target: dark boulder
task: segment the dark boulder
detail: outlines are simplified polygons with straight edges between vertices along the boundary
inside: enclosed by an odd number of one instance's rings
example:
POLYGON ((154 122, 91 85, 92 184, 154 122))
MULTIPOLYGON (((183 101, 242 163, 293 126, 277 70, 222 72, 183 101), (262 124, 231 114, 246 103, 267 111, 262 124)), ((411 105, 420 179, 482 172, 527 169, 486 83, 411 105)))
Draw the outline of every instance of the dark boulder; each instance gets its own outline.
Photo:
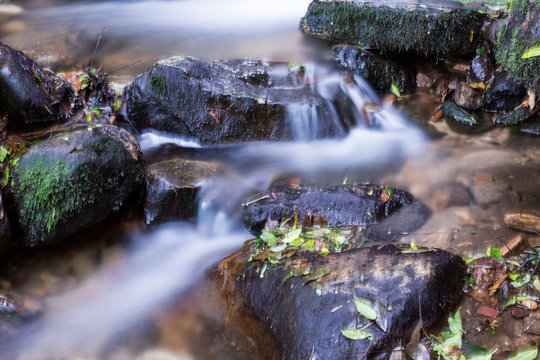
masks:
POLYGON ((520 128, 520 133, 525 134, 531 135, 540 136, 540 119, 539 117, 535 117, 535 118, 528 122, 520 128))
POLYGON ((7 116, 9 125, 18 126, 30 123, 42 123, 60 119, 71 111, 70 99, 74 96, 71 88, 65 81, 43 70, 27 56, 20 52, 0 43, 0 116, 7 116))
POLYGON ((344 252, 324 255, 296 255, 290 258, 285 258, 275 265, 260 261, 246 262, 248 255, 243 251, 223 262, 221 269, 231 269, 232 273, 228 277, 234 284, 226 284, 243 295, 245 303, 254 309, 263 321, 267 323, 283 353, 283 357, 289 359, 389 359, 394 351, 401 351, 403 345, 408 343, 414 330, 420 327, 427 332, 457 304, 461 295, 461 286, 465 273, 465 266, 461 258, 441 250, 404 246, 386 245, 355 249, 344 252))
POLYGON ((375 90, 382 92, 391 92, 392 85, 396 86, 400 93, 405 94, 413 92, 416 86, 415 82, 416 76, 415 71, 410 67, 393 60, 362 50, 354 46, 338 45, 333 48, 334 59, 339 65, 349 70, 365 79, 375 90))
POLYGON ((521 85, 519 84, 506 73, 500 73, 495 76, 489 88, 485 91, 483 102, 483 107, 485 111, 492 112, 504 112, 512 110, 522 102, 527 93, 526 89, 521 85))
POLYGON ((464 56, 472 54, 475 50, 475 40, 480 32, 483 20, 483 16, 476 10, 463 8, 461 4, 452 2, 429 2, 420 6, 410 2, 368 2, 354 1, 350 2, 313 0, 309 6, 306 14, 301 21, 301 29, 308 34, 352 45, 359 45, 365 48, 380 49, 392 52, 411 52, 423 55, 440 55, 451 54, 455 56, 464 56), (474 38, 471 42, 471 33, 474 38))
POLYGON ((128 132, 118 127, 107 125, 106 126, 61 133, 31 147, 11 170, 9 185, 6 189, 7 204, 9 208, 10 219, 21 244, 26 248, 58 241, 81 229, 96 223, 119 209, 130 194, 142 184, 144 177, 142 154, 136 139, 128 132))
POLYGON ((258 194, 249 199, 243 206, 243 223, 252 234, 258 234, 264 227, 268 219, 279 223, 296 215, 299 220, 303 219, 307 216, 319 216, 324 218, 329 226, 366 225, 377 224, 397 210, 413 201, 412 195, 401 190, 385 188, 380 186, 369 184, 365 185, 348 185, 324 187, 306 187, 300 188, 276 187, 265 193, 258 194), (391 196, 383 202, 383 191, 388 194, 392 192, 391 196))
MULTIPOLYGON (((287 120, 288 105, 306 106, 322 115, 321 118, 329 118, 324 114, 331 114, 331 104, 311 89, 303 65, 290 70, 288 63, 268 63, 260 61, 218 61, 208 64, 190 57, 179 57, 157 62, 145 73, 137 78, 127 90, 128 112, 129 118, 141 129, 150 128, 174 133, 197 140, 203 144, 215 144, 262 140, 277 140, 292 139, 293 131, 287 120)), ((344 132, 340 127, 335 128, 335 123, 321 124, 320 130, 315 136, 331 136, 344 132)), ((337 93, 335 98, 341 101, 344 97, 338 83, 332 91, 337 93)))
POLYGON ((167 221, 183 219, 191 219, 195 217, 197 213, 197 205, 196 196, 201 186, 205 180, 216 175, 219 170, 219 164, 211 162, 190 160, 179 158, 174 158, 149 165, 146 170, 146 199, 144 208, 145 220, 147 224, 153 224, 167 221))
POLYGON ((526 55, 528 51, 538 45, 538 41, 540 38, 540 8, 537 1, 521 0, 514 0, 510 9, 510 14, 505 24, 503 24, 498 37, 495 49, 495 57, 498 63, 514 78, 521 84, 533 88, 538 94, 540 91, 540 57, 536 56, 528 57, 526 55))
POLYGON ((443 105, 443 116, 448 126, 454 131, 460 133, 478 133, 487 130, 491 125, 485 118, 482 113, 470 113, 458 106, 455 102, 450 101, 446 101, 443 105))

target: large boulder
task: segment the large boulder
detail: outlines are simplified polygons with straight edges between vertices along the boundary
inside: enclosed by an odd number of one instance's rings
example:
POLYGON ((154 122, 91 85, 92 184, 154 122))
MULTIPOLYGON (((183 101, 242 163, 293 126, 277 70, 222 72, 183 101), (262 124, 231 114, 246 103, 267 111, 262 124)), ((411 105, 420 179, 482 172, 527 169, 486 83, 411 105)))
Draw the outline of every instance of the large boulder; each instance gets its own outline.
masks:
MULTIPOLYGON (((292 66, 286 63, 268 63, 260 61, 217 61, 209 64, 190 57, 176 57, 156 63, 145 73, 135 79, 131 86, 127 89, 128 111, 129 118, 141 129, 149 128, 173 133, 197 140, 202 144, 232 143, 259 140, 277 140, 292 139, 293 130, 287 121, 288 106, 292 104, 303 105, 321 114, 321 118, 329 118, 331 104, 311 89, 304 66, 292 66)), ((344 130, 334 128, 334 124, 322 124, 318 136, 331 136, 344 130)), ((342 94, 338 83, 332 91, 342 94)), ((343 102, 344 96, 335 97, 343 102)))
POLYGON ((483 99, 483 110, 490 112, 505 112, 513 110, 517 106, 522 103, 527 92, 526 89, 506 73, 502 72, 495 76, 489 88, 485 92, 483 99))
POLYGON ((23 246, 28 247, 51 243, 66 237, 81 229, 96 223, 119 209, 130 194, 142 184, 144 177, 142 154, 136 139, 128 132, 118 127, 108 125, 59 134, 49 139, 34 145, 25 153, 11 170, 9 183, 6 192, 10 213, 10 219, 15 227, 14 232, 23 246))
POLYGON ((219 171, 220 165, 214 162, 190 160, 176 157, 171 159, 162 161, 148 165, 146 172, 146 199, 144 209, 145 220, 147 224, 153 224, 167 221, 185 219, 192 219, 196 216, 198 204, 196 198, 200 188, 208 178, 214 177, 219 171))
POLYGON ((65 81, 43 70, 34 62, 24 54, 5 45, 0 42, 0 116, 7 116, 9 125, 19 126, 30 123, 42 123, 59 119, 71 112, 71 105, 70 101, 73 95, 72 89, 65 81))
POLYGON ((420 4, 409 2, 388 1, 374 2, 368 2, 359 0, 347 1, 325 1, 313 0, 309 6, 306 14, 301 22, 301 28, 305 33, 329 39, 333 41, 393 52, 411 52, 423 55, 444 55, 465 56, 473 54, 475 50, 475 42, 481 29, 484 17, 476 10, 464 8, 459 2, 439 2, 433 1, 420 4))
POLYGON ((297 217, 301 222, 305 217, 316 216, 324 218, 327 225, 333 227, 354 225, 359 226, 376 224, 406 205, 413 203, 412 195, 403 191, 371 184, 362 184, 358 185, 347 185, 324 187, 304 187, 300 188, 282 187, 276 187, 264 193, 257 194, 246 201, 243 207, 243 223, 252 234, 258 235, 268 220, 280 222, 297 217))
POLYGON ((410 67, 393 60, 360 49, 354 46, 339 45, 334 47, 333 52, 335 61, 341 66, 364 78, 375 90, 382 92, 390 92, 393 84, 402 94, 411 93, 416 89, 415 82, 416 75, 414 70, 410 67))
POLYGON ((540 41, 540 7, 537 1, 521 0, 511 0, 510 14, 509 18, 501 28, 497 41, 495 55, 497 62, 502 65, 505 70, 520 83, 534 89, 537 93, 540 92, 540 56, 527 56, 527 53, 533 48, 538 48, 538 41, 540 41))
POLYGON ((410 340, 414 331, 428 331, 458 303, 466 268, 461 258, 441 250, 404 246, 386 245, 375 247, 368 247, 324 255, 308 254, 285 257, 276 265, 260 261, 247 262, 249 251, 242 251, 224 261, 220 269, 229 269, 224 278, 229 280, 223 285, 241 294, 246 304, 254 309, 263 321, 267 323, 283 353, 283 359, 389 359, 394 351, 396 356, 410 340))

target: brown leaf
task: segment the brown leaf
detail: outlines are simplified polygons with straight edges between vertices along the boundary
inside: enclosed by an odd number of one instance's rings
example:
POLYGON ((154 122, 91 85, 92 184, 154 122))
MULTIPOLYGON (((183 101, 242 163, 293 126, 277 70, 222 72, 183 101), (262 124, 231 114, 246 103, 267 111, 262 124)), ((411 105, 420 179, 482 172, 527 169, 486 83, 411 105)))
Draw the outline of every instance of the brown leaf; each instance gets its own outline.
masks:
POLYGON ((487 317, 494 318, 498 316, 499 314, 499 313, 496 309, 486 306, 482 306, 477 309, 477 314, 487 317))
POLYGON ((505 256, 513 250, 520 246, 523 243, 524 237, 522 234, 519 234, 516 236, 508 242, 503 245, 500 249, 502 257, 503 256, 505 256))
POLYGON ((490 293, 490 296, 495 294, 495 293, 498 289, 502 283, 509 275, 510 274, 504 274, 499 278, 489 290, 490 290, 489 295, 490 293))
POLYGON ((390 194, 385 190, 387 189, 383 189, 381 193, 380 198, 381 203, 386 203, 390 198, 390 194))
POLYGON ((216 114, 212 112, 207 113, 215 120, 218 125, 220 122, 220 121, 216 114))

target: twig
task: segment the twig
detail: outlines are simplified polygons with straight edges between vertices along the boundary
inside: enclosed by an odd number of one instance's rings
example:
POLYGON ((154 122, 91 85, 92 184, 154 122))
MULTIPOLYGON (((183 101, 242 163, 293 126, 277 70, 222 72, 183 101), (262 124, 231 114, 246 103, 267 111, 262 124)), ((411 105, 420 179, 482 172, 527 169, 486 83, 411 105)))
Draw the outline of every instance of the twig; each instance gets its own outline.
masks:
POLYGON ((90 65, 90 69, 92 69, 93 65, 100 42, 103 35, 103 33, 105 29, 105 27, 102 28, 97 41, 94 51, 91 61, 90 65))
POLYGON ((269 195, 266 195, 261 197, 246 203, 240 205, 243 207, 246 207, 261 200, 262 200, 266 199, 270 197, 269 195))

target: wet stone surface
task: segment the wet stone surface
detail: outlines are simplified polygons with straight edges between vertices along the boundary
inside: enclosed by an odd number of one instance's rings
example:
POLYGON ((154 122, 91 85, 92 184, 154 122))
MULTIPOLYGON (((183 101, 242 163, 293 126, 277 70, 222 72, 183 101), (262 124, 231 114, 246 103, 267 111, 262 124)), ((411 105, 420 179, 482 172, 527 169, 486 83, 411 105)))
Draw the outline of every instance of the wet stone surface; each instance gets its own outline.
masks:
POLYGON ((175 158, 148 165, 146 169, 146 197, 144 211, 146 224, 156 224, 167 221, 184 219, 191 220, 195 218, 198 205, 196 197, 201 185, 209 178, 214 177, 219 171, 220 165, 212 162, 190 160, 179 158, 175 158))
POLYGON ((224 266, 236 270, 230 275, 235 280, 233 286, 239 290, 248 306, 252 307, 270 327, 286 358, 352 359, 362 354, 371 359, 388 359, 395 348, 407 343, 416 327, 430 328, 455 305, 461 294, 461 284, 464 273, 464 265, 461 259, 444 251, 387 245, 376 247, 369 247, 321 256, 294 256, 274 265, 258 262, 246 263, 247 256, 242 252, 226 260, 224 266), (325 274, 318 277, 309 275, 285 277, 296 269, 310 269, 311 274, 325 274))

